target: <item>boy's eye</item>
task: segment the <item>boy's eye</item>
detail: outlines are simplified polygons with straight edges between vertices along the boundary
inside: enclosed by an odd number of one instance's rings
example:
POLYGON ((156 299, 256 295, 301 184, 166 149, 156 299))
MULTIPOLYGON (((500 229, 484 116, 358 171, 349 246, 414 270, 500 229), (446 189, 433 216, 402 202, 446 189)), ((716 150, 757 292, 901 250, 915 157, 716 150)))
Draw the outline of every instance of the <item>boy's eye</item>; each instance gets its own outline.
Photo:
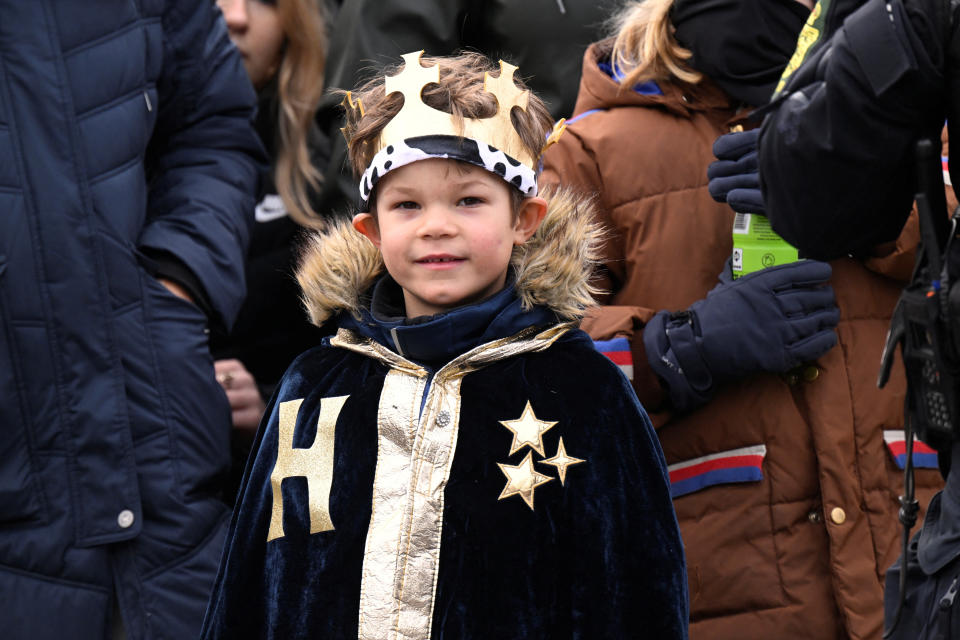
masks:
POLYGON ((394 205, 394 208, 401 209, 415 209, 419 207, 417 203, 413 201, 400 201, 394 205))
POLYGON ((458 202, 458 206, 473 206, 478 205, 483 203, 483 199, 479 197, 469 196, 461 198, 458 202))

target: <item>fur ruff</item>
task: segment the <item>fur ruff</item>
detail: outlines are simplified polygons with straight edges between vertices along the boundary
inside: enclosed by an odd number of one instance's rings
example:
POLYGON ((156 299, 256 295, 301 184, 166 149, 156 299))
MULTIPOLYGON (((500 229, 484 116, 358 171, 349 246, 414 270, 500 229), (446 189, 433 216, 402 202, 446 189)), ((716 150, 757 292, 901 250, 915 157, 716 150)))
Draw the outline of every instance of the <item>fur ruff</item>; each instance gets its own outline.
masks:
MULTIPOLYGON (((542 194, 548 204, 546 216, 536 233, 522 246, 515 247, 511 260, 516 277, 516 289, 526 311, 536 305, 547 307, 564 320, 580 319, 599 292, 591 282, 593 271, 599 260, 604 235, 596 219, 592 200, 571 189, 547 187, 542 194)), ((363 298, 384 268, 379 250, 353 227, 350 220, 342 217, 323 230, 310 233, 302 248, 297 278, 302 291, 302 300, 312 323, 320 326, 339 311, 347 311, 359 317, 363 298)))

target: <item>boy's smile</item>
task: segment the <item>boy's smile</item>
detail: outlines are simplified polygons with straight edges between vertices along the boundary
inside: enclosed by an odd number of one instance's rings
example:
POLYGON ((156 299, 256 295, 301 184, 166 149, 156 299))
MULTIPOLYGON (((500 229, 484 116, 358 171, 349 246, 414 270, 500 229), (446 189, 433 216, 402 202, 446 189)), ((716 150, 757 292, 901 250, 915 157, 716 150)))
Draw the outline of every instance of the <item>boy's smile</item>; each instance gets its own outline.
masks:
POLYGON ((444 254, 443 254, 441 255, 431 255, 417 260, 417 262, 431 268, 442 269, 451 268, 465 259, 444 254))
POLYGON ((436 314, 489 297, 504 288, 513 247, 526 241, 542 220, 546 204, 541 198, 528 198, 520 205, 518 215, 514 216, 510 186, 498 176, 478 167, 446 159, 427 159, 395 169, 381 179, 376 189, 376 218, 369 214, 357 214, 353 224, 380 248, 386 269, 403 289, 407 317, 436 314))

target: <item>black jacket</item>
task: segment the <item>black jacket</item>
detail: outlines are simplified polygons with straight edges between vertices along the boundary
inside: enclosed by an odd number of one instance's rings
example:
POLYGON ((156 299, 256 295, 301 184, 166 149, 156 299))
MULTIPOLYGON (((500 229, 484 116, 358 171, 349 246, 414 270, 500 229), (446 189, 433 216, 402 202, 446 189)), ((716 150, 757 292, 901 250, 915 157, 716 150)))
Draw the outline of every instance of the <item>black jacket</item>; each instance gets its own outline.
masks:
POLYGON ((207 318, 197 306, 169 293, 144 261, 144 253, 174 256, 201 289, 213 315, 229 326, 244 296, 243 257, 262 150, 250 122, 256 102, 240 60, 212 3, 193 0, 108 0, 95 5, 64 0, 0 0, 0 621, 3 638, 69 638, 99 640, 108 637, 114 595, 130 638, 195 638, 215 572, 229 513, 220 493, 229 455, 230 410, 215 378, 207 341, 207 318))
MULTIPOLYGON (((922 528, 911 540, 905 562, 902 557, 888 571, 886 576, 885 613, 886 627, 891 628, 899 600, 901 572, 906 568, 906 585, 901 619, 891 636, 892 640, 930 640, 951 639, 960 636, 960 604, 957 597, 960 592, 960 473, 949 473, 945 488, 931 499, 922 528)), ((952 469, 960 469, 960 443, 954 443, 950 455, 952 469)))
MULTIPOLYGON (((826 33, 807 53, 806 61, 792 74, 764 122, 760 139, 760 176, 772 228, 810 257, 827 259, 858 252, 896 238, 910 210, 916 188, 913 145, 922 137, 939 140, 945 117, 953 130, 960 124, 960 4, 955 0, 894 0, 888 4, 881 0, 835 0, 828 9, 826 33)), ((960 184, 960 166, 952 165, 953 184, 960 184)), ((805 34, 813 38, 819 33, 808 26, 805 34)))

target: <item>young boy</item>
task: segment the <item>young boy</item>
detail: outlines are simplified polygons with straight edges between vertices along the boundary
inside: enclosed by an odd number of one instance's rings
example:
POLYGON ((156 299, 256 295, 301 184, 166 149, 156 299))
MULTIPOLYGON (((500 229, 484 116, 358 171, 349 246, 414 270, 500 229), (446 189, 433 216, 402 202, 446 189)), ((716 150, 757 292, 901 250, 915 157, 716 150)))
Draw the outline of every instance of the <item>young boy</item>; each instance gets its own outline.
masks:
POLYGON ((347 94, 347 136, 353 169, 361 178, 361 213, 315 237, 305 253, 299 277, 313 322, 337 321, 338 334, 293 363, 269 406, 248 467, 204 628, 203 638, 524 639, 685 638, 688 606, 683 555, 663 460, 654 432, 626 379, 573 324, 591 298, 590 271, 599 237, 588 206, 565 192, 538 197, 535 170, 551 125, 545 106, 513 79, 514 67, 501 63, 499 74, 485 57, 427 58, 406 54, 403 68, 347 94))

